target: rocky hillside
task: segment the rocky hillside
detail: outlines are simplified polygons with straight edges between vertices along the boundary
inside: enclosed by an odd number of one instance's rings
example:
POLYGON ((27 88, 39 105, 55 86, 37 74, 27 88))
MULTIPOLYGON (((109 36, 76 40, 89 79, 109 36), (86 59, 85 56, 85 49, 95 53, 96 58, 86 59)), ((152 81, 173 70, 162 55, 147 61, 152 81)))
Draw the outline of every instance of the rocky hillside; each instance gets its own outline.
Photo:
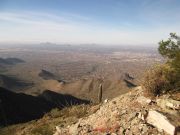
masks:
POLYGON ((124 73, 123 75, 117 77, 111 76, 107 78, 93 77, 89 77, 81 79, 70 81, 61 79, 59 76, 59 78, 54 74, 48 71, 42 70, 40 73, 39 70, 36 74, 40 80, 34 82, 33 86, 26 89, 19 91, 27 94, 36 96, 40 94, 45 90, 49 90, 62 94, 68 94, 82 99, 91 100, 93 103, 98 102, 98 93, 99 87, 102 83, 103 94, 102 99, 105 100, 106 98, 111 99, 128 92, 132 89, 136 87, 137 84, 138 86, 138 79, 134 78, 131 77, 128 73, 124 73), (41 75, 41 77, 38 76, 41 75))
MULTIPOLYGON (((151 134, 158 135, 164 135, 169 134, 174 135, 179 134, 180 120, 180 101, 174 100, 168 95, 154 99, 153 100, 144 96, 144 93, 141 87, 136 87, 135 89, 128 93, 120 96, 110 101, 106 100, 99 107, 96 112, 91 115, 87 117, 81 118, 75 123, 65 127, 56 125, 56 131, 53 135, 108 135, 139 135, 137 134, 147 135, 151 134)), ((177 94, 176 95, 177 100, 177 94)))

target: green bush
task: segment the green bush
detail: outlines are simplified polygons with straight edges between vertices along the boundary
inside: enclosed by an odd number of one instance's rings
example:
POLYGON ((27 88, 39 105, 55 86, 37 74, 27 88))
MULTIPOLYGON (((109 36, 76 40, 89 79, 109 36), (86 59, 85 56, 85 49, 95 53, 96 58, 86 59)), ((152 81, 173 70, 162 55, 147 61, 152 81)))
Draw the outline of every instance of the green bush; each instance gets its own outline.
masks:
POLYGON ((159 42, 159 46, 158 50, 159 52, 167 61, 164 65, 154 66, 152 69, 148 70, 144 77, 143 86, 147 91, 148 94, 156 96, 167 92, 180 91, 180 37, 178 36, 174 33, 170 33, 170 39, 169 37, 166 41, 162 40, 163 41, 159 42))
POLYGON ((47 114, 53 118, 56 118, 61 116, 61 110, 57 108, 55 108, 53 109, 47 114))
POLYGON ((178 36, 174 33, 170 33, 170 38, 168 40, 159 42, 159 46, 158 50, 161 55, 165 58, 167 58, 167 62, 171 67, 172 68, 176 71, 176 73, 180 80, 180 37, 178 36))
POLYGON ((155 96, 163 94, 176 89, 177 87, 178 89, 178 79, 176 71, 167 64, 163 64, 165 65, 157 65, 155 66, 151 69, 147 71, 144 77, 143 84, 142 84, 144 88, 145 88, 148 95, 152 95, 155 96))

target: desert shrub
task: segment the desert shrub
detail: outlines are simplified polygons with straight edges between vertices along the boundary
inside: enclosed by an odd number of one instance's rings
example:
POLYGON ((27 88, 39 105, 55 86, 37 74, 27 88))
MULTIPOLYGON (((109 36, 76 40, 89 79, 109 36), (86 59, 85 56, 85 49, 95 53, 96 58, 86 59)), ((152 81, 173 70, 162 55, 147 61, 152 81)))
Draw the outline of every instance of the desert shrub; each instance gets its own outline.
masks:
POLYGON ((32 135, 52 135, 53 134, 53 130, 47 125, 42 125, 44 126, 38 126, 33 128, 31 132, 32 135))
POLYGON ((174 33, 170 33, 170 38, 168 40, 159 42, 159 46, 158 50, 161 55, 168 60, 167 61, 166 63, 169 64, 170 67, 175 70, 176 76, 177 78, 178 76, 178 80, 175 81, 179 81, 180 79, 180 37, 178 36, 174 33))
POLYGON ((56 118, 61 116, 61 115, 60 111, 61 113, 60 109, 56 108, 54 109, 53 109, 47 114, 49 115, 53 118, 56 118))
POLYGON ((157 65, 152 68, 145 73, 143 82, 143 86, 146 90, 147 94, 150 95, 155 96, 163 94, 176 89, 178 84, 178 77, 175 69, 171 68, 172 67, 167 64, 163 64, 165 65, 157 65))
POLYGON ((88 115, 88 111, 90 106, 88 105, 79 105, 75 106, 72 106, 68 108, 63 109, 62 111, 65 115, 67 117, 71 116, 75 117, 80 118, 86 115, 87 113, 88 115))
POLYGON ((170 33, 170 39, 169 37, 166 41, 162 40, 163 41, 159 42, 159 46, 158 50, 161 55, 167 60, 165 64, 163 65, 154 66, 152 69, 148 70, 144 77, 143 83, 143 87, 145 88, 147 93, 154 96, 162 94, 167 92, 178 91, 180 90, 180 37, 178 36, 174 33, 170 33))
POLYGON ((52 118, 65 117, 81 117, 86 115, 86 113, 87 115, 90 107, 90 105, 86 105, 82 104, 83 105, 76 105, 64 108, 62 110, 57 108, 53 109, 48 113, 46 115, 52 118))

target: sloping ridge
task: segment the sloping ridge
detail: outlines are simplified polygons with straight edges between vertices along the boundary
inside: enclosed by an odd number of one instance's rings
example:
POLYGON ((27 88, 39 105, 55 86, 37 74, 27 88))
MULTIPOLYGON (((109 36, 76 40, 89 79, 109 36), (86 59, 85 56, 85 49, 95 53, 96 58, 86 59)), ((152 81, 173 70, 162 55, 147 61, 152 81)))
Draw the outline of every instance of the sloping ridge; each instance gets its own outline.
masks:
POLYGON ((0 87, 2 87, 13 90, 14 91, 23 89, 29 87, 33 85, 33 83, 27 82, 23 80, 21 80, 13 76, 4 75, 0 74, 0 87))
POLYGON ((0 64, 7 65, 12 65, 25 62, 25 61, 22 60, 17 58, 0 58, 0 64))
POLYGON ((110 78, 102 80, 98 78, 92 78, 82 79, 75 81, 66 83, 62 85, 61 86, 57 92, 63 92, 83 98, 90 99, 96 102, 98 95, 99 88, 100 84, 102 84, 103 92, 103 100, 106 99, 111 99, 127 92, 136 87, 136 84, 134 80, 128 78, 123 76, 122 78, 110 78))
POLYGON ((48 90, 47 90, 45 91, 40 95, 38 97, 45 99, 47 101, 52 103, 61 108, 73 105, 84 104, 88 104, 91 102, 89 101, 77 98, 71 95, 67 94, 62 94, 56 93, 52 91, 48 90))
POLYGON ((79 104, 85 103, 85 104, 89 103, 88 101, 79 99, 72 96, 70 96, 64 95, 49 91, 46 91, 41 95, 37 97, 20 93, 15 93, 1 87, 0 88, 0 125, 6 125, 20 123, 25 122, 42 117, 42 116, 53 108, 58 107, 58 108, 62 108, 68 105, 79 104), (61 99, 56 99, 59 98, 61 99), (58 102, 59 104, 56 103, 58 102))

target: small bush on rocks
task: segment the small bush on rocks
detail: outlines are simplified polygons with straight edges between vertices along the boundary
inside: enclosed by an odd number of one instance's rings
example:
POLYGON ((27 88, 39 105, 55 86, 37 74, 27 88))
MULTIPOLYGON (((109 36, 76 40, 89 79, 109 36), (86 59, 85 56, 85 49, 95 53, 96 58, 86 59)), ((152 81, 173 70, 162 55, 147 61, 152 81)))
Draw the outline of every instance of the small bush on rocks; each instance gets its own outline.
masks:
POLYGON ((170 33, 170 37, 168 40, 159 42, 159 46, 158 50, 161 55, 165 58, 166 58, 167 62, 163 65, 154 66, 152 69, 148 70, 144 77, 143 85, 146 90, 147 94, 154 95, 154 96, 159 95, 163 93, 165 93, 169 91, 180 91, 180 37, 178 36, 174 33, 170 33))
POLYGON ((157 65, 155 66, 151 69, 147 71, 144 77, 143 83, 143 87, 145 88, 148 95, 152 95, 155 96, 162 94, 175 89, 176 87, 177 76, 176 75, 176 71, 169 66, 170 65, 165 64, 163 65, 157 65))

